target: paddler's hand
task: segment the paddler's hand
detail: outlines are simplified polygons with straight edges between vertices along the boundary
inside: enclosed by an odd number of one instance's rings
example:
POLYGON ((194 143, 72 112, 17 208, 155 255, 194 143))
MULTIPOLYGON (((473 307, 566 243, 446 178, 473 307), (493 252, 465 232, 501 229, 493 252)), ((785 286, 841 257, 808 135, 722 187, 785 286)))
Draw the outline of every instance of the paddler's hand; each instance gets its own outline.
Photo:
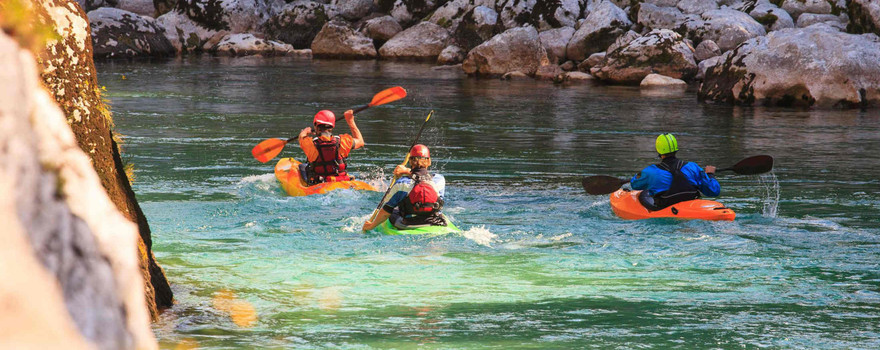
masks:
POLYGON ((353 119, 354 117, 353 110, 348 110, 344 112, 344 117, 346 121, 350 123, 353 119))
POLYGON ((368 220, 363 224, 362 229, 363 232, 366 232, 372 229, 373 227, 373 226, 372 222, 368 220))
POLYGON ((303 129, 302 129, 299 135, 299 138, 302 138, 307 136, 312 133, 312 129, 311 127, 307 127, 303 129))
POLYGON ((393 173, 395 177, 400 177, 404 175, 411 175, 411 169, 406 167, 402 165, 397 165, 393 173))
POLYGON ((716 171, 716 167, 710 165, 705 167, 705 172, 706 174, 710 174, 714 175, 714 174, 716 171))

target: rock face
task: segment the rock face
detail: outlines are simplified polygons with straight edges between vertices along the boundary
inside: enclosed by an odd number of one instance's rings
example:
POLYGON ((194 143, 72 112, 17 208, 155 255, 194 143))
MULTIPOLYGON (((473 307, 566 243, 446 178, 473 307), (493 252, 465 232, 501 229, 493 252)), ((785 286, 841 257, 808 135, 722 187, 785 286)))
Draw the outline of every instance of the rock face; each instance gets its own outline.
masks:
POLYGON ((378 54, 383 58, 396 59, 435 60, 440 53, 450 43, 450 36, 447 30, 431 22, 422 22, 399 33, 381 47, 378 54))
POLYGON ((314 38, 325 24, 337 14, 335 6, 320 3, 311 1, 305 1, 299 0, 286 5, 276 14, 268 19, 264 27, 267 38, 284 42, 291 44, 295 49, 309 48, 314 38))
POLYGON ((880 36, 880 3, 872 0, 850 0, 847 5, 847 13, 850 19, 847 29, 848 32, 857 34, 866 33, 873 33, 880 36))
MULTIPOLYGON (((94 129, 83 130, 83 125, 108 124, 98 107, 104 107, 100 99, 88 99, 97 94, 88 23, 84 13, 75 1, 37 0, 32 3, 34 13, 28 16, 44 26, 51 24, 60 36, 50 41, 46 50, 34 53, 41 55, 43 67, 37 66, 32 54, 22 49, 7 35, 0 32, 0 64, 7 68, 0 72, 0 126, 0 194, 0 213, 4 227, 0 232, 5 248, 27 244, 24 250, 0 256, 0 270, 13 277, 23 268, 29 268, 35 275, 25 277, 32 283, 49 282, 46 290, 34 290, 23 296, 5 281, 0 286, 3 297, 3 325, 9 325, 9 315, 18 323, 43 316, 6 312, 18 309, 32 309, 37 312, 41 307, 12 305, 16 299, 27 304, 40 304, 61 314, 39 326, 44 328, 56 324, 60 329, 40 330, 45 335, 60 335, 70 342, 57 348, 84 348, 82 338, 70 334, 70 320, 79 334, 98 349, 157 348, 150 326, 144 288, 146 275, 140 274, 137 248, 139 239, 136 225, 123 215, 102 186, 114 170, 110 134, 105 145, 92 138, 94 129), (60 109, 56 102, 62 96, 65 110, 60 109), (100 162, 100 155, 111 156, 107 162, 100 162), (18 256, 24 261, 6 260, 18 256), (64 309, 58 307, 63 297, 64 309), (83 150, 94 150, 91 156, 83 150), (33 266, 36 259, 41 267, 33 266), (44 89, 43 84, 55 95, 44 89)), ((6 340, 9 327, 0 336, 4 346, 16 347, 6 340)), ((39 343, 51 343, 54 339, 43 339, 39 343)), ((25 349, 34 344, 22 344, 25 349)))
POLYGON ((518 27, 497 35, 488 41, 478 46, 469 52, 461 67, 465 73, 472 74, 494 76, 502 75, 509 72, 518 71, 528 75, 534 75, 540 66, 549 64, 547 55, 539 40, 537 31, 532 27, 518 27))
POLYGON ((377 57, 377 52, 371 39, 343 24, 339 24, 332 22, 328 22, 317 35, 312 43, 311 50, 315 57, 341 58, 360 59, 369 59, 377 57))
POLYGON ((794 22, 790 15, 785 11, 769 3, 765 3, 756 6, 749 14, 750 16, 763 25, 766 31, 774 31, 794 27, 794 22))
POLYGON ((689 80, 697 74, 697 66, 693 56, 695 51, 680 35, 669 30, 654 30, 644 36, 634 40, 625 46, 608 53, 602 63, 592 68, 591 72, 598 78, 612 83, 634 85, 639 84, 649 73, 656 73, 678 79, 689 80))
POLYGON ((292 54, 296 53, 291 45, 283 43, 258 38, 251 34, 229 34, 222 39, 212 50, 217 56, 247 56, 252 55, 275 56, 280 56, 292 54))
POLYGON ((751 38, 766 35, 764 27, 750 16, 742 12, 728 9, 710 11, 703 13, 702 17, 705 22, 705 26, 700 31, 700 35, 703 40, 714 40, 723 52, 734 48, 741 43, 751 38))
POLYGON ((595 8, 585 20, 574 34, 567 46, 566 57, 573 60, 582 60, 589 56, 590 54, 603 51, 610 45, 621 35, 627 32, 632 23, 628 18, 625 12, 609 1, 604 1, 595 8))
POLYGON ((399 24, 392 16, 382 16, 365 21, 361 28, 361 32, 373 40, 377 47, 379 47, 404 29, 399 24))
POLYGON ((742 46, 722 56, 722 63, 707 71, 699 93, 701 99, 731 103, 750 105, 756 104, 786 106, 843 107, 880 107, 880 65, 867 62, 880 62, 880 39, 873 34, 857 35, 842 33, 826 25, 818 24, 807 28, 776 31, 766 36, 749 40, 742 46))
MULTIPOLYGON (((125 173, 118 146, 110 129, 110 114, 101 97, 94 67, 91 40, 85 13, 71 0, 35 0, 36 20, 53 26, 60 35, 60 39, 49 42, 39 61, 43 83, 61 107, 74 134, 80 149, 88 154, 102 184, 112 202, 127 219, 136 223, 140 235, 137 241, 139 265, 144 279, 140 295, 146 292, 147 306, 153 319, 158 319, 158 310, 170 307, 173 303, 171 290, 162 270, 155 261, 152 251, 151 231, 125 173)), ((141 310, 127 310, 135 318, 141 310)), ((90 330, 85 334, 99 334, 100 330, 90 330)), ((85 326, 75 318, 81 329, 85 326)), ((70 298, 78 297, 71 293, 70 298)), ((129 286, 139 285, 134 283, 129 286)))
POLYGON ((539 33, 539 38, 543 47, 544 47, 547 52, 548 58, 551 63, 560 63, 565 61, 566 57, 566 51, 567 45, 575 31, 573 27, 563 27, 549 30, 539 33))
POLYGON ((152 18, 140 16, 134 13, 114 8, 101 8, 88 13, 91 28, 95 58, 118 57, 155 56, 159 57, 173 55, 176 51, 166 37, 162 28, 158 26, 152 18))

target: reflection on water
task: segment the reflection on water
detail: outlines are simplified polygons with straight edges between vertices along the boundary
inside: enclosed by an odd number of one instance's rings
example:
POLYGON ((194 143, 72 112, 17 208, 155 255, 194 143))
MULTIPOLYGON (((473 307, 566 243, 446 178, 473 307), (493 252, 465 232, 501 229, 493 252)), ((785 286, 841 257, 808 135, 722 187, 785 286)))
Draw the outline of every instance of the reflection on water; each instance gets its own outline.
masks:
MULTIPOLYGON (((154 232, 154 251, 173 283, 177 303, 154 328, 163 347, 240 348, 585 348, 859 348, 880 341, 880 334, 870 321, 879 319, 880 203, 880 116, 874 111, 821 111, 732 107, 697 103, 693 93, 657 96, 632 88, 466 78, 459 72, 412 63, 199 58, 156 63, 107 62, 97 66, 138 179, 133 184, 154 232), (350 163, 358 177, 386 187, 391 168, 400 162, 428 110, 436 111, 420 141, 431 147, 437 169, 448 181, 446 213, 466 232, 460 236, 412 237, 361 235, 358 228, 378 202, 381 193, 340 191, 321 196, 287 198, 272 177, 272 163, 261 164, 249 157, 252 146, 268 137, 290 137, 309 124, 315 111, 327 108, 337 113, 368 102, 374 93, 395 84, 408 88, 408 98, 358 114, 357 121, 368 146, 351 154, 350 163), (750 155, 769 154, 776 158, 774 173, 759 176, 718 175, 723 189, 719 200, 738 213, 736 222, 622 221, 612 214, 606 197, 584 195, 579 179, 586 175, 628 176, 656 160, 652 140, 660 132, 676 132, 684 158, 705 165, 728 166, 750 155)), ((293 144, 281 156, 303 157, 293 144)))

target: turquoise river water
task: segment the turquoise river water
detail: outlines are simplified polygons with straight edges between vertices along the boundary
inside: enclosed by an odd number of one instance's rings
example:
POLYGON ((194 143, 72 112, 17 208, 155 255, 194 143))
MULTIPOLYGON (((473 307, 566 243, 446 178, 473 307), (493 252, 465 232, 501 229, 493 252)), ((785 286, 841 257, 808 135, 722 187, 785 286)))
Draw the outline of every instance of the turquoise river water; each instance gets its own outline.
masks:
MULTIPOLYGON (((547 82, 476 79, 414 63, 201 58, 166 62, 112 62, 98 64, 99 82, 107 88, 118 132, 124 135, 124 158, 134 166, 134 187, 153 230, 154 252, 172 284, 177 302, 153 328, 163 348, 386 348, 463 349, 474 348, 723 349, 780 348, 877 349, 880 343, 880 114, 876 111, 814 111, 733 107, 698 103, 694 94, 649 94, 627 87, 553 85, 547 82), (396 84, 410 91, 406 99, 360 113, 357 120, 368 145, 350 157, 351 168, 363 179, 384 188, 394 164, 399 163, 427 111, 436 110, 421 141, 431 148, 437 170, 447 177, 447 212, 465 233, 437 237, 408 237, 361 234, 358 228, 380 199, 380 192, 337 191, 323 196, 286 197, 272 174, 273 162, 262 164, 251 158, 250 149, 264 138, 295 136, 320 108, 337 112, 368 102, 374 93, 396 84), (579 180, 587 175, 629 176, 656 160, 652 140, 660 132, 675 132, 682 148, 679 157, 706 165, 728 166, 747 156, 767 153, 777 158, 773 173, 760 176, 719 175, 722 202, 739 213, 735 222, 621 221, 611 211, 607 196, 585 195, 579 180)), ((282 155, 303 159, 298 146, 290 144, 282 155)))

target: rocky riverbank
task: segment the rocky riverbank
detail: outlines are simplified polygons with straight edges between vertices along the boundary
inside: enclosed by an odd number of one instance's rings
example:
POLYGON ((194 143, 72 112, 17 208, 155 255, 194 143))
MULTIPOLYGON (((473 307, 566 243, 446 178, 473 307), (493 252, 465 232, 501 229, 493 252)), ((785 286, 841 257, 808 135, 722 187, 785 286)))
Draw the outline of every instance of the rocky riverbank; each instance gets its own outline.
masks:
POLYGON ((224 55, 293 55, 324 58, 355 59, 421 60, 443 65, 459 65, 466 74, 503 77, 528 76, 560 82, 569 81, 679 88, 683 83, 697 86, 701 100, 750 105, 880 108, 880 38, 880 4, 871 0, 572 0, 550 1, 520 0, 160 0, 78 0, 89 12, 97 57, 169 56, 193 53, 224 55), (673 78, 641 83, 651 73, 673 78), (745 56, 769 58, 773 63, 745 56))
MULTIPOLYGON (((4 271, 4 284, 0 289, 4 302, 2 324, 15 326, 26 334, 44 332, 48 337, 31 341, 21 340, 21 345, 45 344, 47 348, 79 347, 89 344, 102 349, 155 348, 156 344, 149 326, 150 318, 157 319, 159 310, 172 306, 172 294, 163 272, 153 258, 150 230, 137 202, 122 164, 117 140, 112 131, 112 116, 102 98, 96 77, 88 18, 77 3, 71 0, 7 0, 0 8, 0 39, 3 81, 0 91, 0 141, 1 215, 12 229, 2 230, 3 242, 15 242, 13 246, 3 248, 14 251, 0 254, 0 270, 4 271), (31 315, 27 309, 36 312, 53 311, 31 315)), ((17 344, 15 331, 0 336, 0 344, 17 344)))

